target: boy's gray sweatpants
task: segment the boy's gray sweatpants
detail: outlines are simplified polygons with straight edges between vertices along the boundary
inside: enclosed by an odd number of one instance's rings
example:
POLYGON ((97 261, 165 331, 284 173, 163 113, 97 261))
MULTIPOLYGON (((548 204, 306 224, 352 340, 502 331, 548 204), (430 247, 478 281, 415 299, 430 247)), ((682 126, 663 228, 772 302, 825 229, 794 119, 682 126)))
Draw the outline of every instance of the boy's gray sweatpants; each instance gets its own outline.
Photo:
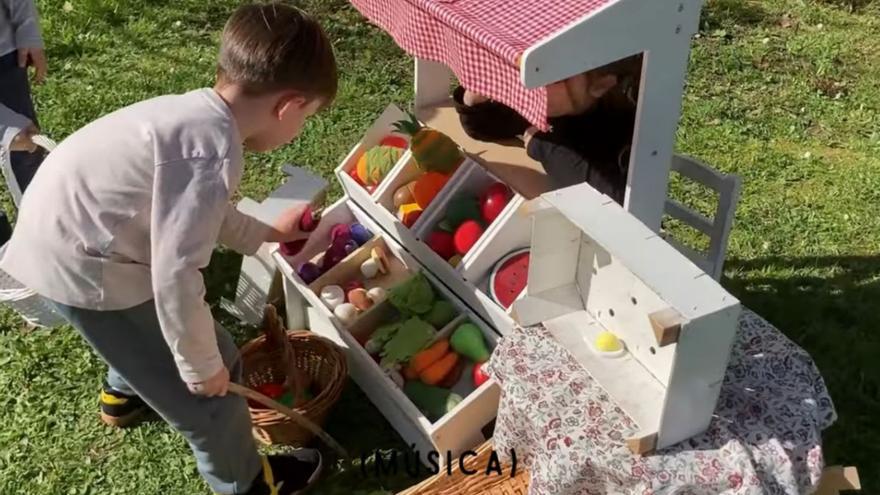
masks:
MULTIPOLYGON (((57 309, 84 337, 101 358, 109 365, 108 380, 110 386, 124 393, 138 395, 166 421, 186 438, 196 458, 199 471, 215 493, 225 495, 245 493, 262 469, 252 432, 248 408, 244 399, 229 393, 224 397, 206 398, 192 394, 180 377, 171 352, 164 339, 159 324, 154 302, 150 301, 132 308, 118 311, 96 311, 77 308, 55 303, 57 309)), ((219 349, 233 381, 239 382, 242 374, 240 355, 229 333, 215 322, 219 349)))

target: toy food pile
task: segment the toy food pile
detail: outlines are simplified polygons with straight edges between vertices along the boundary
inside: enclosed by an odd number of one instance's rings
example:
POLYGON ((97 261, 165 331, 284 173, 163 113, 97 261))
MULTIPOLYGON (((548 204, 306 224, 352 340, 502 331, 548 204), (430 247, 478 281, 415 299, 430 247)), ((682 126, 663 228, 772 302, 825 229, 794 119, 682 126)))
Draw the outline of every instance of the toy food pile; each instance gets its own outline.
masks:
POLYGON ((408 146, 407 142, 402 136, 387 135, 378 145, 371 148, 359 157, 355 167, 351 168, 348 173, 358 184, 372 194, 398 161, 408 146))
POLYGON ((464 160, 464 154, 453 140, 439 131, 422 125, 413 115, 409 113, 409 120, 401 120, 394 125, 397 131, 410 137, 410 149, 414 159, 423 173, 416 179, 402 186, 394 192, 393 203, 398 219, 406 226, 411 228, 423 212, 444 186, 451 176, 464 160))
POLYGON ((335 266, 347 256, 361 246, 365 244, 373 237, 373 233, 359 222, 348 224, 336 224, 330 231, 330 246, 318 261, 311 261, 300 264, 296 269, 298 276, 308 285, 316 280, 323 274, 335 266))
POLYGON ((471 322, 465 321, 458 325, 447 338, 438 338, 438 332, 448 326, 459 316, 454 306, 447 301, 436 296, 428 280, 420 273, 408 281, 390 290, 387 299, 401 315, 395 320, 377 328, 364 344, 365 349, 385 371, 386 375, 434 422, 460 403, 463 398, 450 390, 459 382, 469 362, 474 364, 470 379, 476 389, 489 378, 482 372, 482 364, 489 360, 490 352, 480 329, 471 322))
POLYGON ((343 285, 328 285, 323 287, 320 292, 320 299, 344 325, 350 325, 364 312, 386 299, 387 295, 385 290, 381 287, 374 287, 369 290, 365 289, 364 280, 370 280, 388 274, 390 270, 389 260, 385 251, 381 246, 376 246, 371 249, 369 257, 360 266, 360 278, 349 280, 343 285))
MULTIPOLYGON (((274 383, 266 383, 254 388, 256 391, 290 408, 298 407, 312 399, 314 394, 308 389, 304 389, 300 396, 295 401, 292 390, 285 389, 284 384, 274 383)), ((248 399, 249 406, 253 408, 264 409, 267 407, 258 402, 248 399)))
MULTIPOLYGON (((301 232, 313 232, 319 225, 323 211, 323 208, 315 208, 310 204, 304 211, 300 219, 298 227, 301 232)), ((306 244, 308 239, 302 239, 294 241, 279 244, 279 250, 283 255, 292 257, 297 255, 306 244)))
POLYGON ((444 218, 435 227, 425 240, 426 244, 435 252, 453 266, 457 266, 465 256, 481 237, 485 230, 502 212, 512 197, 512 192, 504 183, 496 182, 487 188, 479 197, 463 196, 455 198, 448 203, 444 218))
POLYGON ((403 372, 405 382, 403 388, 405 394, 431 421, 435 421, 450 411, 462 401, 462 397, 451 390, 460 380, 469 362, 473 363, 470 379, 475 389, 489 379, 482 367, 488 360, 491 354, 479 328, 471 322, 463 322, 454 330, 449 339, 440 339, 416 354, 409 360, 403 372))

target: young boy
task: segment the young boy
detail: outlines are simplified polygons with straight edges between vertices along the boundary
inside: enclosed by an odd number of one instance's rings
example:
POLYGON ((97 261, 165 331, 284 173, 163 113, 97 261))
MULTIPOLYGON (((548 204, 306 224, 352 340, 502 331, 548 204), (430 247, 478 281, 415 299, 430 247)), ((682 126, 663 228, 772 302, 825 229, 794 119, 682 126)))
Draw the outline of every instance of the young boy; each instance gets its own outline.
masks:
POLYGON ((316 478, 321 459, 314 450, 295 456, 258 457, 245 400, 227 393, 229 382, 240 378, 239 354, 229 334, 215 323, 204 299, 205 287, 200 270, 207 266, 216 242, 250 255, 264 242, 284 242, 308 236, 296 228, 303 209, 288 210, 271 227, 239 212, 229 203, 243 173, 243 147, 256 151, 268 151, 293 141, 309 117, 332 101, 337 91, 337 68, 331 44, 318 23, 297 9, 280 4, 242 6, 229 19, 222 36, 215 87, 151 99, 111 113, 77 131, 58 145, 41 167, 26 193, 9 248, 0 265, 13 277, 51 300, 110 367, 101 399, 102 417, 110 424, 125 426, 149 406, 184 436, 194 452, 199 471, 216 494, 287 494, 316 478))

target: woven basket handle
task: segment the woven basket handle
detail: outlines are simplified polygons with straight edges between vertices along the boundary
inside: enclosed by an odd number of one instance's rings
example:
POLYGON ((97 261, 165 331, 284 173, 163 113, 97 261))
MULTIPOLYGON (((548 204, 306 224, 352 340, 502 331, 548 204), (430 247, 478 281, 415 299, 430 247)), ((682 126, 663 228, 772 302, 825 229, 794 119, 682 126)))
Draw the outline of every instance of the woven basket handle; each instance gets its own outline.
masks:
POLYGON ((267 345, 271 348, 282 350, 282 369, 286 370, 286 375, 284 387, 289 389, 293 392, 294 404, 302 395, 308 386, 308 381, 304 374, 296 365, 296 356, 295 351, 282 325, 276 309, 273 305, 267 304, 264 309, 263 329, 266 336, 267 345))
POLYGON ((306 417, 262 394, 234 382, 230 382, 229 387, 229 391, 244 398, 253 400, 273 409, 286 416, 320 438, 324 443, 335 451, 340 456, 346 460, 350 460, 348 453, 338 442, 321 428, 306 417))

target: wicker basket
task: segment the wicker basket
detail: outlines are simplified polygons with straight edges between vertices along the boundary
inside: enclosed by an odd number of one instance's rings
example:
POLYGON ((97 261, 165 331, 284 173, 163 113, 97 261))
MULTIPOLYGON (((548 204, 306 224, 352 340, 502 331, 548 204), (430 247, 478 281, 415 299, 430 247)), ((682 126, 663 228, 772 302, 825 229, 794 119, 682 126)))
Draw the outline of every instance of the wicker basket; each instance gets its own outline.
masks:
MULTIPOLYGON (((345 356, 341 349, 331 341, 308 331, 286 331, 286 336, 293 350, 293 365, 309 382, 313 395, 312 399, 292 409, 322 427, 327 415, 338 400, 347 381, 348 370, 345 356)), ((283 383, 287 377, 283 346, 275 345, 264 335, 249 342, 241 349, 244 373, 244 385, 253 389, 268 383, 283 383)), ((307 445, 314 435, 278 411, 249 406, 256 438, 265 444, 279 444, 301 446, 307 445)))
POLYGON ((486 476, 485 471, 492 452, 493 444, 491 439, 477 449, 477 456, 468 458, 466 463, 468 470, 478 472, 472 475, 466 475, 461 472, 458 462, 454 464, 451 476, 442 471, 419 484, 399 493, 398 495, 527 495, 529 485, 529 475, 527 470, 518 468, 515 476, 510 478, 510 466, 504 466, 501 475, 493 474, 486 476))

